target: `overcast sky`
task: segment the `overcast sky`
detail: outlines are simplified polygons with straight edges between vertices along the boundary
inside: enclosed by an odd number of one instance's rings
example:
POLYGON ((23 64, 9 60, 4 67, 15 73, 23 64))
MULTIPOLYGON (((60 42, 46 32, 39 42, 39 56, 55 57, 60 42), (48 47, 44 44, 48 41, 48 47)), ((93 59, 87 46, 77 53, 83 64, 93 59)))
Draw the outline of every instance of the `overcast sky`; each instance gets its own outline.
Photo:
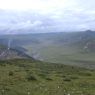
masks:
POLYGON ((33 33, 40 32, 53 32, 70 31, 77 31, 86 30, 88 29, 95 30, 95 0, 0 0, 0 33, 4 33, 2 32, 6 30, 6 33, 13 33, 13 31, 16 33, 33 32, 33 33))

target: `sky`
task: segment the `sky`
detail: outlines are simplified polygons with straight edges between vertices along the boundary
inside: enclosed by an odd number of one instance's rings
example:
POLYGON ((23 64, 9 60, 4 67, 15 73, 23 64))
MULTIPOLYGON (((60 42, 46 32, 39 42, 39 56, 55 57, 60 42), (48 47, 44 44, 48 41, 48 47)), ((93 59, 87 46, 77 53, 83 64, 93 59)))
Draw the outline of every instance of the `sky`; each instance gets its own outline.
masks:
POLYGON ((95 30, 95 26, 94 28, 95 22, 95 0, 0 0, 0 34, 5 33, 30 33, 28 32, 34 33, 43 32, 41 33, 50 32, 59 32, 76 31, 80 31, 89 30, 87 29, 95 30), (4 32, 5 31, 7 32, 4 32))

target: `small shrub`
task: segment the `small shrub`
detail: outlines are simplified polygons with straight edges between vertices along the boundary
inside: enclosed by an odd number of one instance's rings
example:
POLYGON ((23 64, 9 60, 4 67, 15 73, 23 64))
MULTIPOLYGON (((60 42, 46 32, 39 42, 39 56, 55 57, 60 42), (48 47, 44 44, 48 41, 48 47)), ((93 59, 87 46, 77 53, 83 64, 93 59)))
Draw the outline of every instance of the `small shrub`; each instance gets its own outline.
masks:
POLYGON ((74 79, 79 79, 79 77, 77 76, 72 76, 69 78, 74 79))
POLYGON ((42 74, 39 74, 40 77, 45 78, 46 76, 47 75, 40 73, 42 74))
POLYGON ((91 75, 93 74, 89 73, 84 74, 87 76, 93 76, 91 75))
POLYGON ((62 80, 69 82, 72 80, 69 78, 66 78, 62 80))
POLYGON ((65 78, 66 76, 65 75, 61 76, 65 78))
POLYGON ((27 80, 30 81, 36 81, 37 80, 35 76, 31 75, 28 75, 27 80))
POLYGON ((0 66, 6 67, 5 66, 7 65, 5 64, 1 64, 0 62, 0 66))
POLYGON ((13 76, 14 73, 11 71, 9 71, 9 76, 13 76))
POLYGON ((50 78, 46 78, 46 80, 51 81, 53 80, 50 78))
POLYGON ((80 75, 85 76, 91 76, 93 75, 89 72, 87 72, 83 73, 85 72, 82 73, 81 71, 80 75))

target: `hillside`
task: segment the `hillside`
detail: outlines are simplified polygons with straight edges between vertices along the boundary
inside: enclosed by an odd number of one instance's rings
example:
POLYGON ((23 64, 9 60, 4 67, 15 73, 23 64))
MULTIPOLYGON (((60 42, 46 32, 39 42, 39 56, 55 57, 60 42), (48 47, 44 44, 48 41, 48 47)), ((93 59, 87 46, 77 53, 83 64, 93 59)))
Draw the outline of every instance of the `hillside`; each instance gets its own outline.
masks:
POLYGON ((75 65, 88 68, 95 68, 95 57, 94 59, 95 53, 95 32, 93 31, 88 30, 86 31, 74 32, 70 32, 48 33, 31 34, 9 35, 4 35, 0 37, 0 43, 1 43, 7 46, 9 41, 11 40, 11 48, 18 50, 19 50, 32 57, 38 60, 40 60, 48 62, 57 63, 61 63, 71 65, 75 65))
POLYGON ((6 46, 0 45, 1 46, 0 49, 0 60, 13 59, 23 59, 21 58, 27 59, 31 58, 31 59, 33 58, 29 56, 23 52, 17 49, 7 48, 6 46))
POLYGON ((47 63, 39 61, 26 59, 18 59, 14 60, 0 61, 0 95, 95 95, 95 71, 93 70, 87 70, 87 69, 70 66, 68 66, 60 64, 55 64, 47 63))
POLYGON ((84 31, 86 32, 68 33, 52 33, 42 34, 12 35, 5 35, 1 36, 0 45, 0 95, 95 95, 95 53, 94 48, 95 36, 95 32, 91 31, 84 31), (38 61, 38 60, 42 60, 43 61, 38 61))

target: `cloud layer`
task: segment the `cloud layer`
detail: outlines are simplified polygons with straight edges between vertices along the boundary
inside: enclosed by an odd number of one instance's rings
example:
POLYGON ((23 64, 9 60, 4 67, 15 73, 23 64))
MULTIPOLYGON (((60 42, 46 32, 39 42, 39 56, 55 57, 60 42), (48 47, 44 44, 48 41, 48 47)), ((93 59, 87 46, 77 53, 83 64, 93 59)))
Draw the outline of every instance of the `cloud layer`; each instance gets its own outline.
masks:
MULTIPOLYGON (((33 3, 34 0, 27 0, 27 2, 24 0, 24 2, 21 6, 21 4, 22 0, 18 0, 21 1, 19 4, 20 4, 21 8, 16 8, 18 3, 16 4, 15 5, 14 7, 12 6, 9 7, 10 3, 7 5, 3 2, 2 3, 2 7, 1 4, 1 0, 0 1, 0 9, 1 7, 0 13, 0 33, 2 33, 2 31, 6 30, 6 33, 13 33, 14 30, 14 33, 26 33, 30 32, 34 33, 41 32, 54 32, 71 31, 77 31, 86 30, 88 29, 95 30, 95 26, 94 28, 95 22, 95 5, 94 7, 95 1, 93 0, 35 0, 35 2, 33 3), (6 6, 7 7, 4 7, 4 3, 6 6), (30 5, 35 5, 31 7, 30 5), (26 3, 26 6, 23 4, 26 3)), ((6 0, 11 2, 13 0, 6 0)), ((16 0, 17 2, 19 1, 17 0, 16 0)), ((12 4, 14 5, 14 3, 12 4)))

